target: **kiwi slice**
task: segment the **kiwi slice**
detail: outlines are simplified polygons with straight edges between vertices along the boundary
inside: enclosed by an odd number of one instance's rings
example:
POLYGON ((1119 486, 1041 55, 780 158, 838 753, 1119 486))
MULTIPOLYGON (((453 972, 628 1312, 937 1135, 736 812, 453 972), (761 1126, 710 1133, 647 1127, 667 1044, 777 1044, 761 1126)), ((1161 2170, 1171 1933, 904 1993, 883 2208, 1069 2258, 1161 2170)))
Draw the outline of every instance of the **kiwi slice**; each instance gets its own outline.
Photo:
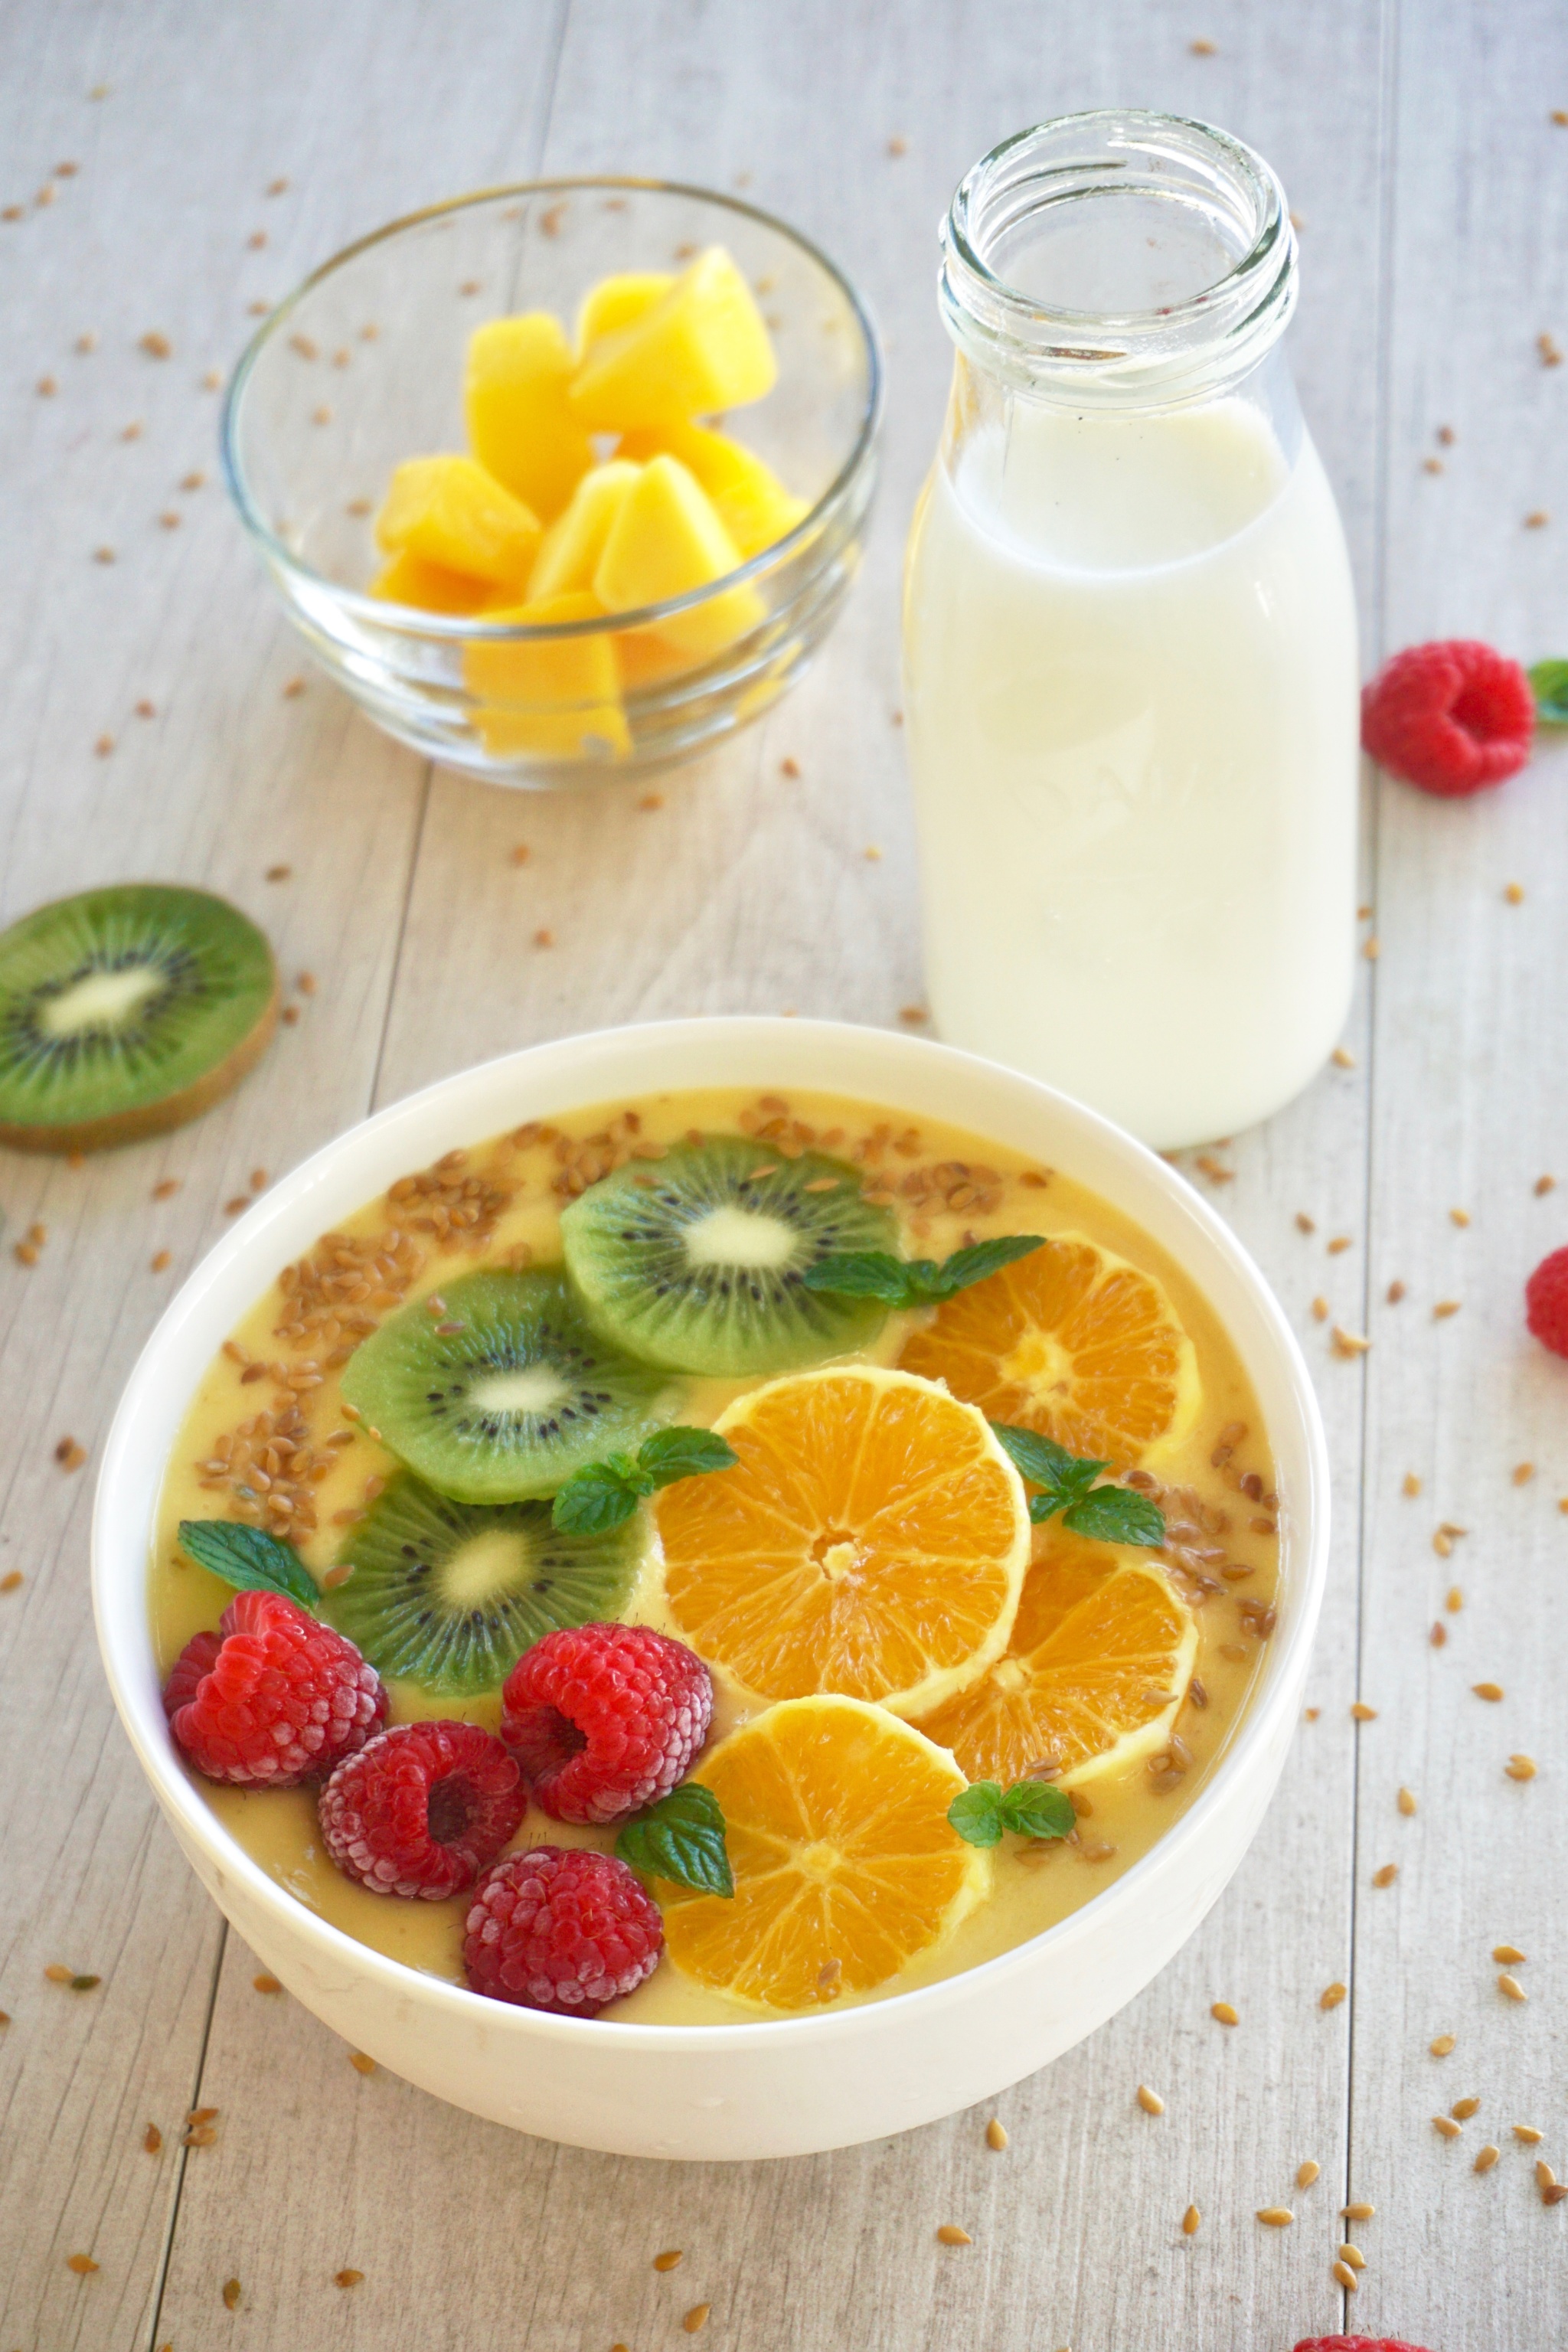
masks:
POLYGON ((279 981, 271 950, 261 931, 228 902, 206 892, 175 886, 128 883, 98 888, 38 908, 0 936, 0 1144, 40 1152, 100 1149, 171 1129, 197 1116, 234 1087, 260 1055, 276 1025, 279 981))
POLYGON ((440 1493, 464 1502, 493 1504, 553 1493, 573 1471, 615 1449, 634 1449, 673 1409, 676 1394, 663 1376, 628 1359, 593 1332, 560 1269, 552 1268, 520 1272, 479 1271, 444 1285, 436 1301, 422 1298, 395 1313, 351 1356, 342 1376, 342 1394, 393 1452, 440 1493))
POLYGON ((810 1150, 792 1159, 742 1137, 720 1135, 674 1145, 658 1162, 630 1164, 589 1188, 563 1213, 562 1231, 566 1266, 597 1331, 648 1362, 694 1373, 732 1377, 786 1370, 866 1346, 885 1319, 886 1308, 875 1300, 811 1291, 802 1285, 803 1271, 826 1255, 896 1248, 896 1225, 890 1212, 865 1201, 858 1169, 810 1150))
POLYGON ((352 1569, 350 1578, 323 1595, 322 1612, 384 1676, 410 1679, 433 1694, 470 1696, 500 1686, 521 1653, 552 1630, 619 1616, 647 1548, 647 1521, 640 1514, 613 1529, 594 1535, 563 1535, 553 1530, 548 1501, 530 1500, 489 1507, 462 1503, 438 1494, 409 1472, 400 1472, 370 1507, 340 1549, 337 1564, 352 1569))

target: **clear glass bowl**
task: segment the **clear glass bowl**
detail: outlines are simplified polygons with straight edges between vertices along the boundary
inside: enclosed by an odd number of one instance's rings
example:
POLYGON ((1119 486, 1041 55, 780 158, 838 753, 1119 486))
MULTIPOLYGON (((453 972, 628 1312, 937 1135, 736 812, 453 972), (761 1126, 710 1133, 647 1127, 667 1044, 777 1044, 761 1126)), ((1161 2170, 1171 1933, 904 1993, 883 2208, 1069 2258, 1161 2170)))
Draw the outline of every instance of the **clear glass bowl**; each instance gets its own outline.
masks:
POLYGON ((225 401, 221 448, 229 490, 272 583, 315 657, 391 734, 433 758, 500 783, 552 787, 645 773, 685 758, 757 718, 794 680, 828 629, 858 567, 874 487, 883 374, 874 331, 855 287, 804 237, 753 207, 713 192, 637 179, 532 182, 465 197, 393 224, 328 261, 271 314, 239 362, 225 401), (436 614, 383 602, 366 593, 380 562, 373 522, 395 467, 408 457, 464 448, 461 392, 467 339, 484 318, 544 308, 571 326, 583 293, 610 272, 678 268, 699 249, 724 245, 754 289, 773 334, 780 375, 767 398, 734 415, 733 429, 810 509, 790 534, 712 586, 634 613, 546 627, 436 614), (621 680, 625 729, 593 732, 588 708, 494 684, 496 674, 541 665, 481 656, 482 701, 467 685, 472 647, 547 646, 584 636, 610 640, 621 680), (744 584, 761 617, 716 656, 694 664, 659 637, 660 625, 744 584))

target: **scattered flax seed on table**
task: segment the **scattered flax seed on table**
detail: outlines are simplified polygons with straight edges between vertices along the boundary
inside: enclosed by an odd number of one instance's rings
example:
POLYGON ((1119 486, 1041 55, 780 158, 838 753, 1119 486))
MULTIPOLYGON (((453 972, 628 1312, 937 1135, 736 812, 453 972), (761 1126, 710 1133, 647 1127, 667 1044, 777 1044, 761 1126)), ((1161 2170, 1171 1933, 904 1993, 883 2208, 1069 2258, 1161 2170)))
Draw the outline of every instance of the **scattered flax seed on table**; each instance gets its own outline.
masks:
POLYGON ((58 1465, 68 1473, 74 1472, 81 1467, 88 1458, 87 1452, 73 1436, 67 1435, 58 1441, 54 1449, 54 1457, 58 1465))
POLYGON ((165 1248, 154 1254, 150 1262, 150 1270, 159 1274, 166 1269, 172 1262, 172 1253, 165 1248))
POLYGON ((1341 1255, 1352 1246, 1352 1238, 1348 1235, 1339 1235, 1331 1239, 1327 1244, 1327 1255, 1341 1255))
POLYGON ((1540 2130, 1531 2126, 1516 2125, 1511 2127, 1513 2137, 1522 2145, 1539 2145, 1544 2136, 1540 2130))
POLYGON ((1525 1461, 1515 1465, 1511 1475, 1511 1481, 1517 1486, 1530 1482, 1535 1475, 1535 1466, 1532 1462, 1525 1461))
POLYGON ((1211 2005, 1210 2014, 1217 2021, 1226 2026, 1237 2026, 1239 2022, 1239 2013, 1232 2004, 1220 2000, 1211 2005))
POLYGON ((253 1989, 260 1993, 270 1995, 281 1992, 283 1988, 279 1979, 267 1972, 256 1976, 253 1979, 253 1989))
POLYGON ((341 2289, 350 2289, 363 2282, 364 2274, 362 2271, 353 2268, 345 2268, 334 2273, 334 2284, 341 2289))
POLYGON ((1331 2266, 1331 2274, 1337 2283, 1349 2293, 1357 2291, 1359 2284, 1354 2271, 1342 2259, 1337 2259, 1331 2266))
POLYGON ((1462 1229, 1468 1228, 1471 1223, 1471 1217, 1468 1211, 1460 1207, 1452 1207, 1449 1212, 1449 1217, 1454 1225, 1462 1229))
POLYGON ((1469 2119, 1479 2111, 1480 2100, 1474 2096, 1468 2096, 1455 2102, 1450 2111, 1453 2117, 1461 2123, 1469 2119))
POLYGON ((943 2224, 937 2229, 936 2235, 939 2242, 950 2246, 968 2245, 973 2242, 971 2235, 960 2226, 955 2224, 943 2224))
POLYGON ((1428 2046, 1432 2055, 1441 2058, 1451 2054, 1457 2044, 1457 2037, 1450 2032, 1436 2036, 1428 2046))
POLYGON ((1320 1294, 1312 1299, 1310 1310, 1314 1319, 1320 1322, 1327 1321, 1331 1310, 1328 1300, 1320 1294))
POLYGON ((1294 1220, 1299 1231, 1304 1234, 1310 1234, 1316 1231, 1315 1222, 1306 1212, 1298 1212, 1294 1220))
POLYGON ((1320 1997, 1319 2005, 1321 2010, 1330 2011, 1339 2006, 1347 1998, 1347 1987, 1342 1981, 1335 1980, 1327 1986, 1320 1997))
POLYGON ((685 2315, 681 2323, 684 2331, 689 2334, 700 2332, 706 2325, 711 2309, 710 2304, 700 2303, 691 2307, 685 2315))
POLYGON ((1368 1722, 1377 1719, 1377 1710, 1363 1702, 1357 1701, 1351 1706, 1350 1712, 1352 1718, 1358 1722, 1368 1722))
POLYGON ((221 2291, 223 2303, 226 2308, 232 2312, 237 2307, 241 2299, 241 2284, 237 2277, 232 2277, 224 2284, 221 2291))
POLYGON ((369 2076, 376 2071, 376 2061, 361 2052, 350 2052, 349 2062, 355 2070, 363 2075, 369 2076))
POLYGON ((1184 2234, 1190 2237, 1196 2233, 1201 2224, 1201 2213, 1194 2204, 1189 2204, 1183 2216, 1181 2226, 1184 2234))
POLYGON ((1523 520, 1523 528, 1531 530, 1544 529, 1550 521, 1549 513, 1545 510, 1537 509, 1527 514, 1523 520))
POLYGON ((1281 2228, 1292 2225, 1294 2219, 1293 2211, 1282 2207, 1269 2207, 1258 2210, 1256 2217, 1259 2222, 1272 2228, 1281 2228))
POLYGON ((1556 2185, 1555 2175, 1551 2166, 1543 2160, 1538 2160, 1533 2168, 1535 2183, 1538 2189, 1544 2189, 1556 2185))
POLYGON ((1354 1069, 1357 1066, 1355 1056, 1347 1049, 1342 1045, 1333 1049, 1331 1058, 1337 1066, 1346 1069, 1354 1069))
POLYGON ((1398 1811, 1403 1816, 1407 1818, 1415 1816, 1418 1809, 1417 1801, 1412 1791, 1406 1787, 1402 1786, 1397 1792, 1396 1802, 1398 1811))
POLYGON ((1536 1180, 1533 1189, 1536 1197, 1543 1197, 1555 1188, 1556 1181, 1555 1177, 1550 1174, 1543 1174, 1536 1180))
POLYGON ((637 803, 637 807, 640 812, 652 813, 662 809, 666 804, 665 795, 660 793, 651 792, 641 795, 637 803))
POLYGON ((1432 2120, 1435 2130, 1447 2138, 1454 2138, 1460 2136, 1460 2125, 1445 2116, 1435 2116, 1432 2120))
POLYGON ((1164 2113, 1164 2101, 1161 2096, 1147 2086, 1140 2084, 1136 2093, 1137 2103, 1145 2113, 1157 2117, 1164 2113))
POLYGON ((20 1589, 25 1580, 21 1570, 12 1570, 0 1578, 0 1593, 9 1593, 20 1589))
POLYGON ((1009 2145, 1009 2135, 999 2118, 993 2117, 987 2125, 985 2134, 986 2146, 994 2152, 1005 2152, 1009 2145))
POLYGON ((792 779, 798 778, 801 772, 797 761, 792 757, 784 757, 780 763, 780 771, 783 775, 792 779))
POLYGON ((1526 1954, 1512 1944, 1500 1944, 1492 1948, 1491 1958, 1498 1964, 1507 1966, 1526 1964, 1526 1954))
POLYGON ((1487 1681, 1475 1684, 1471 1687, 1474 1695, 1486 1701, 1495 1703, 1501 1701, 1505 1695, 1502 1686, 1493 1682, 1487 1681))
POLYGON ((1489 2143, 1478 2152, 1473 2164, 1473 2170, 1479 2173, 1488 2171, 1498 2162, 1500 2151, 1498 2147, 1489 2143))
POLYGON ((1339 2250, 1339 2259, 1357 2273, 1366 2268, 1365 2257, 1356 2246, 1348 2242, 1342 2245, 1339 2250))
POLYGON ((1190 53, 1194 56, 1206 57, 1215 55, 1217 51, 1217 45, 1212 40, 1205 38, 1194 38, 1189 44, 1190 53))
POLYGON ((653 2268, 659 2273, 667 2273, 677 2267, 683 2258, 682 2249, 668 2249, 653 2257, 653 2268))
POLYGON ((89 2254, 78 2252, 67 2257, 67 2267, 75 2273, 83 2276, 96 2273, 100 2265, 89 2254))
POLYGON ((1376 2208, 1369 2202, 1358 2201, 1351 2203, 1340 2210, 1340 2218, 1359 2221, 1375 2218, 1376 2208))
POLYGON ((1372 1883, 1374 1887, 1382 1888, 1393 1884, 1398 1874, 1398 1864, 1390 1863, 1382 1866, 1373 1874, 1372 1883))
POLYGON ((1463 1590, 1456 1585, 1448 1588, 1445 1601, 1446 1609, 1451 1613, 1458 1613, 1462 1611, 1464 1604, 1463 1590))
POLYGON ((1406 1497, 1413 1498, 1419 1496, 1422 1490, 1422 1481, 1414 1472, 1409 1472, 1405 1475, 1402 1486, 1402 1492, 1406 1497))
POLYGON ((154 2124, 149 2122, 142 2144, 145 2153, 155 2155, 160 2152, 163 2145, 163 2136, 158 2126, 154 2124))
POLYGON ((1517 882, 1510 882, 1505 886, 1503 896, 1508 904, 1517 906, 1524 902, 1525 896, 1524 888, 1517 882))
POLYGON ((1370 1350, 1373 1342, 1367 1337, 1351 1332, 1342 1326, 1335 1325, 1331 1334, 1331 1344, 1334 1354, 1348 1359, 1363 1355, 1370 1350))
POLYGON ((1304 2189, 1311 2186, 1321 2175, 1321 2167, 1315 2161, 1306 2160, 1301 2163, 1297 2171, 1296 2183, 1299 2188, 1304 2189))
POLYGON ((1521 2003, 1526 2001, 1529 1997, 1525 1990, 1512 1975, 1505 1972, 1499 1975, 1497 1987, 1509 2000, 1521 2003))

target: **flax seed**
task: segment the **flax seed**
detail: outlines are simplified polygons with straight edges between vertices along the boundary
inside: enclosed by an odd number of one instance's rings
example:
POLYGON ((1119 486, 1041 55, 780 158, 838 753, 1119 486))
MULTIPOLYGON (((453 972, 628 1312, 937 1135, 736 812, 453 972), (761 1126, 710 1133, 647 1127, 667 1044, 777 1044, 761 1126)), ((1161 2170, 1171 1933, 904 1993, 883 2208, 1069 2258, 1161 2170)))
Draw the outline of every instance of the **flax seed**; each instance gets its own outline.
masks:
POLYGON ((282 698, 297 698, 305 693, 306 682, 303 677, 296 676, 286 681, 281 689, 282 698))
POLYGON ((269 1974, 263 1973, 256 1976, 253 1979, 253 1987, 258 1992, 269 1995, 280 1992, 283 1989, 280 1980, 269 1974))
POLYGON ((679 2249, 671 2249, 661 2252, 653 2258, 653 2266, 657 2272, 667 2273, 678 2266, 683 2258, 683 2251, 679 2249))
POLYGON ((1501 1701, 1505 1695, 1502 1686, 1493 1682, 1481 1682, 1471 1686, 1474 1695, 1489 1703, 1496 1703, 1501 1701))
POLYGON ((1310 1309, 1313 1318, 1320 1323, 1327 1320, 1331 1310, 1329 1301, 1320 1294, 1312 1299, 1310 1309))
POLYGON ((232 2277, 224 2284, 221 2293, 223 2304, 227 2310, 232 2311, 237 2307, 241 2299, 241 2284, 237 2277, 232 2277))
POLYGON ((1445 1600, 1445 1605, 1449 1613, 1458 1613, 1464 1607, 1464 1598, 1462 1589, 1456 1585, 1448 1587, 1445 1600))
POLYGON ((155 2155, 160 2152, 163 2143, 163 2137, 160 2128, 154 2124, 149 2123, 143 2137, 142 2147, 145 2152, 155 2155))
POLYGON ((1337 2283, 1348 2292, 1356 2292, 1359 2283, 1354 2271, 1342 2259, 1337 2259, 1331 2266, 1331 2274, 1337 2283))
POLYGON ((1390 1863, 1382 1866, 1373 1874, 1372 1883, 1374 1887, 1383 1888, 1394 1883, 1398 1874, 1398 1864, 1390 1863))
POLYGON ((1510 1944, 1500 1944, 1493 1948, 1491 1955, 1493 1961, 1505 1966, 1525 1964, 1527 1957, 1523 1951, 1510 1944))
POLYGON ((362 2271, 353 2268, 344 2268, 334 2273, 334 2284, 341 2289, 346 2290, 351 2289, 363 2282, 364 2274, 362 2271))
POLYGON ((1350 1331, 1343 1327, 1335 1325, 1331 1336, 1331 1343, 1334 1353, 1343 1358, 1353 1358, 1368 1352, 1372 1344, 1370 1339, 1350 1331))
POLYGON ((1541 2191, 1541 2198, 1542 2204, 1549 2207, 1556 2205, 1568 2198, 1568 2184, 1555 2184, 1541 2191))
POLYGON ((1422 1482, 1415 1473, 1406 1473, 1403 1481, 1402 1491, 1405 1496, 1413 1498, 1420 1495, 1422 1488, 1422 1482))
POLYGON ((1468 2096, 1456 2102, 1450 2110, 1451 2116, 1461 2123, 1469 2119, 1478 2112, 1480 2103, 1479 2097, 1468 2096))
POLYGON ((1306 2160, 1297 2169, 1296 2183, 1299 2188, 1304 2189, 1312 2185, 1320 2176, 1321 2167, 1315 2161, 1306 2160))
POLYGON ((1342 1981, 1335 1980, 1327 1987, 1319 1998, 1320 2010, 1330 2011, 1340 2005, 1347 1996, 1347 1987, 1342 1981))
POLYGON ((681 2323, 684 2332, 694 2334, 704 2328, 708 2321, 711 2307, 709 2303, 701 2303, 692 2306, 685 2315, 681 2323))
POLYGON ((1291 2225, 1294 2220, 1293 2211, 1282 2207, 1270 2207, 1258 2210, 1256 2217, 1258 2221, 1272 2228, 1281 2228, 1291 2225))
POLYGON ((1370 2220, 1375 2217, 1376 2208, 1369 2202, 1358 2201, 1351 2203, 1340 2210, 1340 2218, 1349 2219, 1357 2221, 1370 2220))
POLYGON ((140 338, 139 348, 148 355, 160 360, 167 360, 172 354, 172 345, 166 336, 157 331, 150 331, 140 338))
POLYGON ((88 1457, 86 1451, 74 1437, 68 1435, 58 1441, 54 1449, 54 1457, 58 1465, 68 1473, 75 1472, 84 1465, 88 1457))
POLYGON ((1365 2258, 1359 2249, 1348 2242, 1342 2245, 1339 2250, 1339 2259, 1355 2272, 1363 2271, 1366 2266, 1365 2258))
POLYGON ((74 2273, 83 2276, 98 2272, 100 2265, 89 2254, 77 2252, 67 2258, 67 2267, 74 2273))
POLYGON ((1407 1787, 1401 1787, 1398 1791, 1396 1800, 1397 1809, 1401 1815, 1407 1818, 1415 1815, 1418 1810, 1417 1801, 1413 1792, 1407 1787))
POLYGON ((533 943, 537 949, 549 949, 554 945, 554 934, 549 928, 541 928, 533 934, 533 943))
POLYGON ((1226 2026, 1235 2026, 1239 2023, 1239 2013, 1230 2002, 1220 2000, 1212 2004, 1210 2013, 1215 2021, 1226 2026))
POLYGON ((1539 2145, 1543 2137, 1542 2132, 1531 2126, 1515 2125, 1511 2128, 1513 2137, 1522 2144, 1531 2146, 1539 2145))
POLYGON ((355 2071, 365 2076, 373 2075, 376 2069, 376 2062, 365 2053, 359 2052, 350 2052, 349 2062, 355 2071))
POLYGON ((1457 2037, 1451 2033, 1443 2033, 1434 2039, 1429 2045, 1430 2053, 1440 2058, 1451 2054, 1457 2044, 1457 2037))
POLYGON ((1488 2144, 1478 2152, 1473 2164, 1473 2170, 1479 2173, 1489 2170, 1498 2162, 1500 2151, 1496 2145, 1488 2144))
POLYGON ((1147 2086, 1140 2084, 1136 2093, 1137 2102, 1143 2111, 1152 2116, 1163 2115, 1165 2104, 1161 2096, 1147 2086))
POLYGON ((1349 1249, 1352 1244, 1352 1237, 1347 1235, 1341 1235, 1331 1238, 1326 1246, 1328 1255, 1339 1255, 1349 1249))
POLYGON ((160 1273, 167 1269, 172 1261, 172 1253, 166 1248, 154 1254, 150 1262, 150 1269, 155 1273, 160 1273))
POLYGON ((1506 1972, 1499 1974, 1498 1988, 1510 2000, 1521 2003, 1525 2002, 1529 1997, 1525 1990, 1514 1976, 1506 1972))
POLYGON ((939 2227, 935 2234, 940 2243, 951 2246, 967 2245, 973 2242, 971 2235, 960 2226, 955 2224, 945 2224, 939 2227))
POLYGON ((1385 1295, 1385 1302, 1390 1305, 1395 1305, 1401 1302, 1406 1294, 1406 1286, 1404 1282, 1396 1279, 1389 1284, 1385 1295))
POLYGON ((1539 2189, 1544 2190, 1556 2185, 1555 2175, 1551 2166, 1543 2160, 1537 2160, 1533 2168, 1535 2183, 1539 2189))
POLYGON ((22 1571, 12 1570, 0 1578, 0 1593, 7 1594, 20 1589, 25 1580, 22 1571))
POLYGON ((787 778, 795 779, 799 777, 801 772, 797 761, 792 757, 784 757, 780 763, 780 772, 787 778))
POLYGON ((1352 1704, 1350 1709, 1351 1717, 1357 1722, 1368 1722, 1377 1719, 1377 1710, 1359 1701, 1352 1704))
POLYGON ((987 2147, 994 2152, 1005 2152, 1009 2146, 1009 2136, 1005 2127, 999 2119, 994 2117, 987 2124, 985 2134, 987 2147))
POLYGON ((1433 1308, 1433 1319, 1447 1319, 1460 1311, 1461 1301, 1446 1298, 1436 1303, 1433 1308))
POLYGON ((1333 1049, 1331 1058, 1337 1066, 1347 1069, 1354 1069, 1357 1066, 1355 1057, 1345 1046, 1340 1045, 1333 1049))
POLYGON ((1447 2116, 1437 2116, 1433 2117, 1433 2126, 1442 2136, 1448 2138, 1460 2137, 1460 2126, 1447 2116))

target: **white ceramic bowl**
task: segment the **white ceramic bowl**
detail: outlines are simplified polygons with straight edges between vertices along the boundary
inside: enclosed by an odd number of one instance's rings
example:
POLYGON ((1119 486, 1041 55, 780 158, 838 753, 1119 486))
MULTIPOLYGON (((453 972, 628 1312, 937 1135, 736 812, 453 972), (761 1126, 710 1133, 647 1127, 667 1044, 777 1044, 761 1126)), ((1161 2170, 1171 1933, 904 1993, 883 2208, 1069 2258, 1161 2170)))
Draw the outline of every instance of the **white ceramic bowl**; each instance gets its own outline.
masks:
POLYGON ((93 1584, 99 1638, 113 1696, 137 1755, 192 1866, 250 1947, 305 2005, 358 2048, 426 2090, 489 2119, 574 2146, 667 2158, 735 2159, 815 2152, 910 2128, 991 2095, 1080 2042, 1144 1986, 1197 1926, 1238 1865, 1273 1793, 1299 1713, 1326 1571, 1329 1486, 1325 1439, 1304 1362, 1271 1293, 1226 1226, 1165 1163, 1096 1115, 1034 1081, 951 1049, 875 1030, 791 1020, 733 1018, 625 1028, 538 1046, 446 1079, 357 1127, 291 1173, 215 1248, 166 1310, 131 1379, 104 1454, 93 1528, 93 1584), (942 1118, 1058 1167, 1129 1213, 1188 1270, 1224 1319, 1251 1377, 1273 1446, 1281 1511, 1279 1618, 1247 1719, 1208 1785, 1148 1854, 1067 1919, 996 1959, 921 1990, 849 2010, 719 2027, 666 2027, 561 2018, 499 2004, 405 1968, 330 1927, 283 1891, 226 1833, 178 1760, 163 1716, 146 1604, 150 1546, 161 1479, 190 1398, 213 1353, 283 1265, 407 1170, 532 1118, 554 1118, 614 1097, 703 1086, 823 1088, 919 1117, 942 1118))

